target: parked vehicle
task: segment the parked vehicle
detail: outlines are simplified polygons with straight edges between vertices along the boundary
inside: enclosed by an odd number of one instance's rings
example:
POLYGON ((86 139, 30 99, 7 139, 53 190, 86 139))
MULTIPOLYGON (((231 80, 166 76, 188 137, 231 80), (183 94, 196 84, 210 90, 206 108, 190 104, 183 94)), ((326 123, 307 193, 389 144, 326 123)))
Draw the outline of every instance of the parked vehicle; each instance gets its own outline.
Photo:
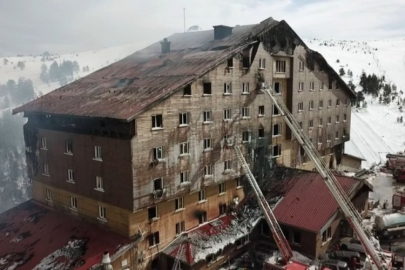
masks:
POLYGON ((328 260, 322 261, 321 264, 321 269, 325 269, 323 268, 326 267, 332 270, 349 270, 348 264, 345 262, 337 260, 329 259, 328 260))
POLYGON ((405 182, 405 168, 401 167, 399 168, 395 168, 393 172, 393 179, 394 179, 398 182, 402 183, 405 182))
POLYGON ((388 160, 387 161, 387 168, 391 170, 393 170, 397 168, 404 167, 405 167, 405 155, 399 154, 387 154, 386 156, 388 160))
POLYGON ((353 238, 347 237, 346 238, 342 238, 339 243, 340 243, 340 248, 343 250, 348 250, 355 251, 363 253, 365 253, 364 247, 363 246, 359 240, 353 238))
POLYGON ((331 259, 343 261, 349 264, 353 261, 353 258, 355 258, 360 261, 360 253, 355 251, 339 250, 337 251, 335 251, 328 254, 328 258, 331 259))
POLYGON ((393 193, 392 200, 392 208, 397 210, 401 210, 405 205, 405 192, 401 191, 402 192, 398 192, 394 194, 393 193))

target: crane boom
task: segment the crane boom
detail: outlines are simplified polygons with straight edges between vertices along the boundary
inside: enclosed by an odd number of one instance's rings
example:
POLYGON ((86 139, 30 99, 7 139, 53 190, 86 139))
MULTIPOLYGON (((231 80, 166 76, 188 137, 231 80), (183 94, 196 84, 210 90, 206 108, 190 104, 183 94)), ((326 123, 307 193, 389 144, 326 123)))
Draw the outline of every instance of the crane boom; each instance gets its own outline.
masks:
POLYGON ((258 203, 264 214, 264 216, 271 230, 274 239, 286 263, 289 262, 293 255, 292 251, 272 211, 261 190, 256 181, 256 180, 244 158, 242 153, 239 147, 235 146, 233 148, 240 163, 241 163, 244 170, 247 178, 254 192, 257 199, 258 203))
POLYGON ((320 155, 313 145, 308 137, 302 130, 295 118, 286 106, 281 98, 276 94, 275 94, 271 88, 262 89, 263 93, 267 93, 291 130, 299 143, 309 157, 320 174, 331 192, 352 228, 355 232, 364 247, 366 252, 371 258, 375 265, 379 269, 389 269, 383 257, 380 258, 381 250, 378 243, 370 231, 370 230, 362 225, 362 218, 341 186, 333 174, 328 168, 320 155))

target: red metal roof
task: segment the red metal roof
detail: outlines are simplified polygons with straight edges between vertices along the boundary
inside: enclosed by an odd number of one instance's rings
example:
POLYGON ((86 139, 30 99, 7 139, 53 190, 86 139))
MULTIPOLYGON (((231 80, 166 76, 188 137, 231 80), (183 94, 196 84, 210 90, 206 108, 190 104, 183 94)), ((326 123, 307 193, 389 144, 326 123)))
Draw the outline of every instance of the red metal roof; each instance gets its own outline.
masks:
POLYGON ((0 269, 7 269, 13 265, 23 270, 42 269, 61 269, 66 269, 76 267, 75 269, 87 269, 101 262, 103 252, 108 250, 111 256, 122 248, 131 243, 130 239, 122 236, 115 233, 109 232, 98 226, 78 219, 71 216, 53 211, 43 207, 32 201, 28 201, 0 215, 0 269))
MULTIPOLYGON (((285 194, 274 210, 275 217, 280 223, 314 232, 318 232, 335 213, 338 209, 338 205, 319 173, 315 172, 296 170, 297 174, 290 175, 283 179, 277 179, 280 181, 288 181, 290 187, 285 194)), ((346 193, 348 194, 359 185, 364 185, 363 181, 354 178, 336 175, 336 177, 346 193)))

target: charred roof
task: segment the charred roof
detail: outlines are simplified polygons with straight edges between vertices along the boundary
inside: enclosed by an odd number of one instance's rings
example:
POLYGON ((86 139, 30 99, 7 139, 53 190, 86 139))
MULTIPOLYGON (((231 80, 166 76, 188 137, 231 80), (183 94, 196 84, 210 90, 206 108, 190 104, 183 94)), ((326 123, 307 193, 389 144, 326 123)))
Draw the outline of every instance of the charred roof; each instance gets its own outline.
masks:
POLYGON ((270 17, 258 24, 233 27, 226 37, 219 39, 214 39, 214 30, 180 33, 169 36, 166 40, 170 46, 162 54, 162 45, 160 41, 153 44, 121 60, 67 85, 53 91, 13 110, 13 113, 23 112, 87 117, 108 118, 130 121, 139 114, 150 108, 156 103, 168 97, 185 86, 191 83, 213 69, 233 55, 243 50, 254 43, 263 42, 264 46, 270 53, 282 49, 292 51, 298 45, 306 46, 285 21, 277 22, 270 17))

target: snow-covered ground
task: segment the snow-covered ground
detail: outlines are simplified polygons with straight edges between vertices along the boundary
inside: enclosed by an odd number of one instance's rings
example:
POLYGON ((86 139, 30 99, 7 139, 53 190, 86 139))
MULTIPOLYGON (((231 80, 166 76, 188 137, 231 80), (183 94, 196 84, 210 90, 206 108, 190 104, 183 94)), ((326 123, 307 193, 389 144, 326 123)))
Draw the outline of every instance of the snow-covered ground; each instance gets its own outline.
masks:
MULTIPOLYGON (((350 69, 353 73, 353 77, 345 75, 343 78, 346 82, 352 81, 356 86, 359 82, 360 76, 363 71, 367 74, 375 74, 379 76, 385 76, 387 82, 395 83, 398 87, 398 92, 401 90, 405 91, 405 39, 397 39, 368 42, 346 41, 309 39, 305 41, 310 48, 321 53, 327 60, 330 65, 337 71, 343 67, 346 72, 350 69)), ((405 125, 397 123, 396 118, 405 115, 399 111, 396 101, 388 105, 379 104, 378 100, 374 99, 370 96, 366 96, 367 108, 352 110, 351 135, 351 142, 346 145, 348 151, 352 153, 359 152, 367 160, 363 163, 363 167, 369 168, 372 164, 377 164, 385 161, 386 154, 405 150, 405 125)), ((356 92, 362 88, 358 86, 356 92)))

